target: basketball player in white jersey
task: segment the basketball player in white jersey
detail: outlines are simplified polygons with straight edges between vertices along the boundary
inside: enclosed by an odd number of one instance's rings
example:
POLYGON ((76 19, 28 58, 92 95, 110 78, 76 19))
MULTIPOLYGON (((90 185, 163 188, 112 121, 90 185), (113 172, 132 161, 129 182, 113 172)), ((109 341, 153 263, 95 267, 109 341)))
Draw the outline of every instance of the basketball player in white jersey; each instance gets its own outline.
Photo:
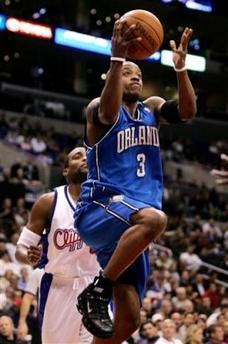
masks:
POLYGON ((45 272, 42 278, 40 287, 39 318, 42 331, 42 344, 84 344, 92 342, 92 336, 83 326, 81 320, 81 316, 74 305, 80 292, 93 280, 95 275, 99 272, 100 268, 96 260, 96 256, 90 252, 89 248, 83 243, 77 231, 74 227, 74 220, 73 216, 76 202, 78 198, 82 182, 86 179, 87 173, 87 169, 85 149, 81 147, 73 149, 69 154, 64 167, 63 174, 69 184, 55 188, 53 192, 49 192, 41 196, 33 205, 28 223, 23 229, 17 244, 16 257, 19 261, 36 266, 42 254, 42 245, 39 245, 44 229, 47 231, 47 261, 44 268, 45 272))

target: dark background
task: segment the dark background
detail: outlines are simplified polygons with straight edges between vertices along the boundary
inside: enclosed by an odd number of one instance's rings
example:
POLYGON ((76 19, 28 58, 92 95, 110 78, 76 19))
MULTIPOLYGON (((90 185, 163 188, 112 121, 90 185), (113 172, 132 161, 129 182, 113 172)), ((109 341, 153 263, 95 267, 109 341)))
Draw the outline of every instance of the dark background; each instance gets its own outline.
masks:
MULTIPOLYGON (((188 26, 193 28, 194 34, 189 46, 189 53, 207 57, 207 69, 205 73, 188 71, 196 91, 198 100, 199 116, 228 120, 228 47, 227 0, 213 0, 213 13, 208 13, 187 9, 183 4, 176 0, 168 4, 164 4, 159 0, 133 0, 129 1, 117 0, 110 1, 102 0, 82 0, 78 1, 66 0, 6 0, 1 2, 0 13, 7 15, 52 25, 54 27, 61 27, 110 39, 114 22, 117 14, 121 15, 130 10, 140 8, 153 12, 162 22, 165 33, 165 37, 162 48, 169 49, 169 39, 175 39, 178 43, 184 27, 188 26), (41 8, 45 8, 46 13, 39 18, 34 20, 34 14, 39 12, 41 8)), ((0 35, 0 81, 20 85, 89 98, 98 96, 103 86, 101 74, 106 72, 109 66, 109 57, 98 54, 87 53, 74 49, 55 45, 51 42, 46 42, 1 30, 0 35), (43 73, 39 74, 39 68, 43 69, 43 73)), ((144 89, 143 98, 155 93, 168 99, 176 96, 176 75, 172 68, 144 61, 138 61, 144 75, 144 89)))

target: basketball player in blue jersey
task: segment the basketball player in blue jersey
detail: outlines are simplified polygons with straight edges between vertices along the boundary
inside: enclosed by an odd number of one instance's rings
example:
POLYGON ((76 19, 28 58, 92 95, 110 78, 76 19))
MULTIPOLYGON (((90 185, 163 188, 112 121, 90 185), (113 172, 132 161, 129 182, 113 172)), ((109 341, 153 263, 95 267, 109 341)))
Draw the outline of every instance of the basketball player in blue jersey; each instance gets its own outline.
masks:
POLYGON ((95 255, 90 252, 90 248, 85 245, 81 239, 74 225, 74 221, 73 217, 75 209, 75 204, 79 196, 81 184, 86 178, 87 174, 86 153, 84 147, 77 147, 69 153, 63 171, 63 175, 69 184, 56 187, 53 192, 49 192, 41 196, 33 205, 28 223, 23 229, 17 244, 16 256, 19 261, 29 263, 36 266, 41 257, 42 252, 42 248, 39 244, 45 228, 47 239, 47 260, 44 267, 44 274, 41 280, 40 290, 39 311, 39 317, 41 324, 42 344, 90 344, 92 340, 92 334, 86 330, 81 321, 82 317, 76 308, 71 305, 76 303, 77 297, 86 286, 93 281, 94 277, 99 274, 100 268, 95 255))
POLYGON ((143 86, 141 70, 135 63, 125 60, 129 48, 138 38, 133 38, 134 24, 122 35, 121 31, 125 21, 121 19, 114 24, 111 48, 112 55, 110 65, 105 84, 100 97, 90 101, 86 111, 86 123, 85 144, 87 152, 88 178, 82 185, 82 192, 76 207, 75 218, 75 224, 83 240, 96 254, 103 271, 81 294, 78 298, 77 307, 83 316, 82 322, 95 337, 92 343, 120 343, 127 339, 139 327, 141 300, 144 295, 146 282, 150 273, 148 246, 154 240, 164 231, 167 221, 166 216, 161 209, 163 186, 163 176, 160 152, 158 129, 162 123, 175 123, 193 119, 196 113, 196 98, 188 74, 185 63, 188 43, 192 35, 192 29, 188 28, 184 29, 178 48, 173 40, 170 44, 173 52, 173 61, 178 87, 178 101, 164 99, 157 96, 152 96, 143 102, 139 101, 143 86), (114 305, 114 315, 113 322, 109 315, 108 305, 112 297, 114 305))

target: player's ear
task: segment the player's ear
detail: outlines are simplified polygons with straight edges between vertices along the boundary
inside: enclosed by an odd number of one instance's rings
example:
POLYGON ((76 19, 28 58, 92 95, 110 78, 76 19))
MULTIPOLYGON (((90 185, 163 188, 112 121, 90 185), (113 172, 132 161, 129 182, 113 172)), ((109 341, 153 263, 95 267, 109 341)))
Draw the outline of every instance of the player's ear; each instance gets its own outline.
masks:
POLYGON ((68 168, 64 168, 62 174, 66 179, 68 175, 68 168))

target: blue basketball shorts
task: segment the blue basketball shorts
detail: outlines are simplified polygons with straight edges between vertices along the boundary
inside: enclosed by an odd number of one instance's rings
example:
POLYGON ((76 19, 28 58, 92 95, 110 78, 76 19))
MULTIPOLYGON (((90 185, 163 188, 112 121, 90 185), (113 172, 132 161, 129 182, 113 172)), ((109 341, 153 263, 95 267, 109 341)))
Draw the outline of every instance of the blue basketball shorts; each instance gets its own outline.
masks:
MULTIPOLYGON (((114 196, 107 196, 87 202, 78 202, 76 207, 75 218, 75 228, 77 228, 82 240, 94 251, 97 256, 98 262, 103 269, 107 264, 118 243, 121 236, 132 224, 130 219, 131 215, 143 208, 149 207, 149 205, 132 199, 122 195, 116 195, 114 196)), ((143 297, 146 283, 150 274, 149 257, 149 253, 147 249, 135 261, 120 277, 118 281, 122 283, 127 283, 135 285, 141 298, 143 297)))

